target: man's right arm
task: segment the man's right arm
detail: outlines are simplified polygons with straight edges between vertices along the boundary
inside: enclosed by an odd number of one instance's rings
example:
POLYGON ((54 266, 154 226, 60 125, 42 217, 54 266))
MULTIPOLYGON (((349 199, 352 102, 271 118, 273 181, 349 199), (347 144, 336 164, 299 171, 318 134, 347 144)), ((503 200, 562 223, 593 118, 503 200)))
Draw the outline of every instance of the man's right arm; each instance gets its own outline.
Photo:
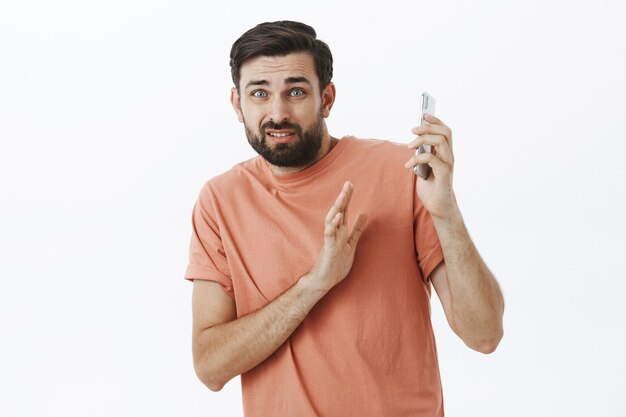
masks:
POLYGON ((200 380, 213 391, 219 391, 230 379, 255 367, 280 347, 304 319, 310 310, 325 293, 307 284, 311 279, 304 275, 290 288, 264 307, 238 319, 236 318, 234 301, 222 290, 219 284, 211 281, 194 281, 193 296, 192 300, 194 315, 193 338, 193 349, 195 370, 200 380))
POLYGON ((230 379, 255 367, 277 350, 296 329, 316 303, 332 288, 346 277, 352 266, 357 243, 366 221, 365 214, 359 214, 348 234, 347 213, 353 186, 347 182, 325 218, 324 244, 315 264, 309 273, 299 278, 295 284, 267 305, 243 317, 236 318, 235 302, 215 282, 195 280, 192 299, 193 321, 193 348, 194 366, 199 379, 213 391, 219 391, 230 379))

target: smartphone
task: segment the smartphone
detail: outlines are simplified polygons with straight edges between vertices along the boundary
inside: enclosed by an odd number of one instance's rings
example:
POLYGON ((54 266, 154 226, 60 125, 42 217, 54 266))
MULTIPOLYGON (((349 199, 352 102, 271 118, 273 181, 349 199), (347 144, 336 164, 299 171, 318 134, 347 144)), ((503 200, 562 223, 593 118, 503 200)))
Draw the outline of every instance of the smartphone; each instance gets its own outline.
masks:
MULTIPOLYGON (((424 91, 421 96, 420 115, 420 126, 429 123, 424 119, 425 114, 434 115, 435 107, 435 99, 431 95, 424 91)), ((430 167, 426 164, 419 164, 414 167, 414 173, 424 179, 428 178, 430 171, 430 167)), ((431 145, 423 144, 416 150, 416 154, 419 154, 427 152, 431 152, 431 145)))

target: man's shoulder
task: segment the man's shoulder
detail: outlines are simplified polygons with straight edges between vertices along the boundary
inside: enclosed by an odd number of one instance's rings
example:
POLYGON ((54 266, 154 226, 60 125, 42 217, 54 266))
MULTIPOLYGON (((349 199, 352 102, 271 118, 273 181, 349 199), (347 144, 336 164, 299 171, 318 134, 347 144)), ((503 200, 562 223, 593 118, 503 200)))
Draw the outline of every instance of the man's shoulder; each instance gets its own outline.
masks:
POLYGON ((257 156, 240 162, 223 172, 216 175, 205 181, 203 188, 211 193, 227 193, 236 188, 240 188, 245 184, 250 182, 251 178, 258 177, 262 171, 260 156, 257 156))
POLYGON ((350 147, 355 151, 360 151, 369 156, 386 160, 393 159, 402 159, 410 157, 413 153, 413 152, 406 144, 387 139, 365 138, 361 138, 351 135, 345 137, 341 140, 348 139, 350 147))

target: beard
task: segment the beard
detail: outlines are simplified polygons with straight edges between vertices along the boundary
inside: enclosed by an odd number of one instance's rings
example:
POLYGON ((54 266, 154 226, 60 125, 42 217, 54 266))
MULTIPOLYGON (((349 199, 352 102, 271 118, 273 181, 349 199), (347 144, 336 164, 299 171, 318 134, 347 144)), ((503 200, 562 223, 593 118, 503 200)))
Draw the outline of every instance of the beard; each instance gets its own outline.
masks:
POLYGON ((311 165, 316 159, 321 148, 324 129, 323 115, 320 110, 317 118, 311 127, 307 130, 303 130, 300 125, 288 122, 276 123, 272 121, 268 122, 261 126, 259 135, 252 131, 244 121, 245 130, 248 141, 252 148, 269 163, 275 166, 282 167, 305 167, 311 165), (275 143, 274 146, 269 146, 266 142, 266 129, 273 129, 278 130, 287 129, 294 130, 296 137, 295 141, 288 143, 275 143))

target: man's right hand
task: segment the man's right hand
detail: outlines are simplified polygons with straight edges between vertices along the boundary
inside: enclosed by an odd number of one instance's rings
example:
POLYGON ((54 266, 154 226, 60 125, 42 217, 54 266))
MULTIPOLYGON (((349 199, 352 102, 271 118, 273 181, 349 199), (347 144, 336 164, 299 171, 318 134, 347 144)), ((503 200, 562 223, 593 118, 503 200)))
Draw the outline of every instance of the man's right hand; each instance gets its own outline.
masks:
POLYGON ((311 271, 306 277, 313 287, 325 293, 345 278, 352 267, 357 244, 367 220, 367 214, 359 213, 349 232, 347 222, 349 205, 353 192, 353 185, 349 182, 345 182, 341 191, 335 202, 328 212, 325 219, 324 240, 322 249, 311 271))
POLYGON ((210 281, 195 280, 193 298, 193 346, 194 366, 199 378, 213 391, 219 391, 227 381, 255 367, 277 350, 302 322, 313 307, 331 288, 344 279, 352 267, 357 243, 366 221, 365 214, 359 214, 348 234, 347 211, 352 192, 352 184, 346 181, 340 194, 326 216, 323 247, 311 271, 297 280, 295 284, 267 305, 241 317, 237 317, 235 302, 226 294, 218 283, 210 281))

